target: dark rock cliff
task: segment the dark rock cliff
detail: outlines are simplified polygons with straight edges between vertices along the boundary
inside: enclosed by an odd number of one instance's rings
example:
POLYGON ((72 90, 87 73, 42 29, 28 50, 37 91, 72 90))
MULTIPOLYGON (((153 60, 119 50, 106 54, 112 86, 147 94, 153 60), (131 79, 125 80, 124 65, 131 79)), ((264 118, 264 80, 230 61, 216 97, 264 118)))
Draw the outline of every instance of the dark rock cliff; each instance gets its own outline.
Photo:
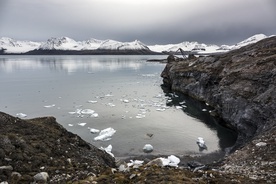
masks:
POLYGON ((168 63, 161 75, 163 79, 164 86, 166 86, 173 90, 182 92, 197 99, 208 103, 215 108, 217 115, 221 117, 228 125, 230 125, 238 131, 239 135, 236 146, 241 145, 253 137, 276 126, 276 37, 270 37, 259 42, 224 54, 213 56, 185 59, 182 61, 177 61, 170 57, 168 59, 168 63))

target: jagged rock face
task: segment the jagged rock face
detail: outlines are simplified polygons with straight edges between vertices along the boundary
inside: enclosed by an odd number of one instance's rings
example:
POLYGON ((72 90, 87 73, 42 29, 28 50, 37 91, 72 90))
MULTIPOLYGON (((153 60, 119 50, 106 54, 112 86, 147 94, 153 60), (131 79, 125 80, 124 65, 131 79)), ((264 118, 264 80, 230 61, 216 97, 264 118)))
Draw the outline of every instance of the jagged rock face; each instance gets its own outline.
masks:
POLYGON ((243 47, 221 55, 189 59, 177 62, 172 61, 168 63, 161 75, 163 78, 164 85, 168 86, 173 90, 179 91, 206 102, 216 108, 218 114, 228 123, 232 125, 239 133, 239 138, 237 144, 244 142, 256 134, 275 126, 276 122, 276 71, 276 37, 271 37, 254 44, 243 47))

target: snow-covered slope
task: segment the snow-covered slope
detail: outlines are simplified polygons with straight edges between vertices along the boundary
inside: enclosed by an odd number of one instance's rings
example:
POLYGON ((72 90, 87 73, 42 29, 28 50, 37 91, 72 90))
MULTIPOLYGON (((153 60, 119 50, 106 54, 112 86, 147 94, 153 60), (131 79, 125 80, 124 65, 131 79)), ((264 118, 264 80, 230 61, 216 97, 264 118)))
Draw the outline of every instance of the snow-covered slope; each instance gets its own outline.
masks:
POLYGON ((3 49, 5 49, 5 52, 8 53, 23 53, 27 52, 31 50, 33 50, 39 47, 41 43, 40 42, 24 41, 17 41, 13 39, 5 37, 1 37, 3 38, 0 38, 0 50, 3 49))
POLYGON ((86 41, 79 42, 80 46, 81 44, 82 50, 94 50, 98 49, 100 45, 101 45, 103 41, 101 40, 96 39, 92 38, 86 41))
POLYGON ((247 45, 258 42, 259 41, 268 37, 269 36, 267 36, 263 34, 257 34, 255 35, 250 37, 234 45, 230 46, 231 48, 231 50, 240 48, 247 45))

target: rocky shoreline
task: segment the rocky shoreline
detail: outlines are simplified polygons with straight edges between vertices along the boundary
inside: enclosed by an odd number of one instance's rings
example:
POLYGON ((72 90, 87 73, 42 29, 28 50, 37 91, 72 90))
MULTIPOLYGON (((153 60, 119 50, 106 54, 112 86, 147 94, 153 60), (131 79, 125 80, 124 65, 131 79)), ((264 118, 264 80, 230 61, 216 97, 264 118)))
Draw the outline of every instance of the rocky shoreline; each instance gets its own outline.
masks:
POLYGON ((171 90, 178 91, 210 104, 215 110, 212 114, 221 117, 227 123, 226 125, 236 130, 239 135, 238 140, 231 153, 223 159, 213 162, 207 157, 204 164, 196 162, 197 158, 189 158, 191 162, 181 164, 177 167, 166 166, 162 167, 159 161, 152 157, 141 157, 145 163, 138 167, 130 166, 126 164, 129 160, 116 160, 105 152, 84 141, 78 136, 69 132, 58 123, 54 117, 45 117, 25 120, 0 112, 0 184, 13 183, 274 183, 276 179, 276 114, 276 37, 272 37, 248 46, 220 55, 199 58, 191 57, 181 60, 177 60, 169 56, 167 65, 162 73, 164 85, 171 90))

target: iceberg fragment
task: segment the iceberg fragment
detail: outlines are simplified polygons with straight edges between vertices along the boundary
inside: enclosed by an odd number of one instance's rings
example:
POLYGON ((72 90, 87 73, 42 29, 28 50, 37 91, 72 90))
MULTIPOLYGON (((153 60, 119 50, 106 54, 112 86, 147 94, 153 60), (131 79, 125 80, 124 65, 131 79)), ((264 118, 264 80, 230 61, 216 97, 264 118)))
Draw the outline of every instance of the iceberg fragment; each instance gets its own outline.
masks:
POLYGON ((89 128, 91 133, 93 134, 101 132, 100 131, 100 130, 92 128, 89 128))
POLYGON ((88 123, 78 123, 79 126, 84 126, 88 123))
POLYGON ((100 149, 111 155, 113 158, 114 156, 115 155, 111 152, 112 150, 112 145, 110 145, 105 148, 101 147, 100 149))
POLYGON ((46 105, 43 107, 47 108, 50 108, 55 107, 55 104, 50 104, 52 105, 46 105))
POLYGON ((91 115, 96 111, 89 109, 83 109, 83 111, 82 109, 80 113, 86 115, 91 115))
POLYGON ((99 141, 98 140, 102 141, 106 141, 110 140, 113 135, 115 134, 116 130, 112 129, 114 128, 108 127, 110 128, 107 128, 103 130, 101 130, 98 136, 94 138, 95 141, 99 141))
POLYGON ((28 116, 27 115, 23 113, 17 113, 16 116, 20 118, 24 118, 28 116))

